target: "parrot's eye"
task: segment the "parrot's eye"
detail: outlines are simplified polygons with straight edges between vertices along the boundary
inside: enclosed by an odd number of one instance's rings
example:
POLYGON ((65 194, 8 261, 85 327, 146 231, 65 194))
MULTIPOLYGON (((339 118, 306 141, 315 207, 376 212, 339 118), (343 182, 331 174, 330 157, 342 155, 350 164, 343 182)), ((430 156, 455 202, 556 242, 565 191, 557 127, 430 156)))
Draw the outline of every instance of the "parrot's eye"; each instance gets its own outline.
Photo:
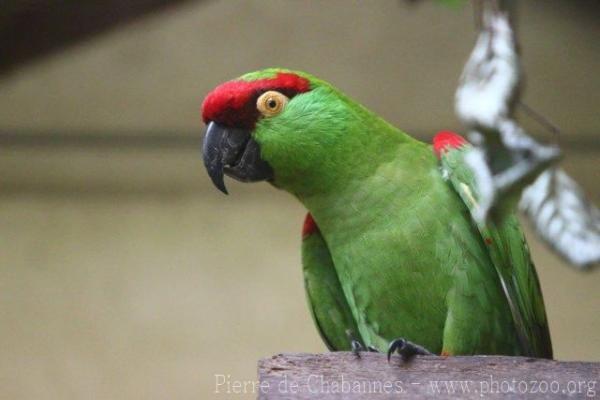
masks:
POLYGON ((286 96, 279 92, 275 91, 267 91, 260 96, 257 100, 257 108, 264 116, 268 117, 276 115, 280 113, 289 100, 286 96))

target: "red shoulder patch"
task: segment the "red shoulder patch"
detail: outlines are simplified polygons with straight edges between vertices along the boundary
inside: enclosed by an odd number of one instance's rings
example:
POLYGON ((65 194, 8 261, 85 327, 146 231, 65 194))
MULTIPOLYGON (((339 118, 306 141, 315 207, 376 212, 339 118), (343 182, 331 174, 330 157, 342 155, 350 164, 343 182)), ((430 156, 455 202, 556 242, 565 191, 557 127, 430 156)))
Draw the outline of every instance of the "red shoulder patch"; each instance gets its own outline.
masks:
POLYGON ((439 159, 441 156, 441 151, 450 148, 458 148, 463 145, 469 142, 461 136, 453 132, 449 131, 441 131, 437 133, 433 139, 433 145, 435 154, 439 159))
POLYGON ((309 213, 308 212, 305 218, 302 230, 302 237, 305 238, 318 231, 318 227, 315 222, 311 214, 309 213))

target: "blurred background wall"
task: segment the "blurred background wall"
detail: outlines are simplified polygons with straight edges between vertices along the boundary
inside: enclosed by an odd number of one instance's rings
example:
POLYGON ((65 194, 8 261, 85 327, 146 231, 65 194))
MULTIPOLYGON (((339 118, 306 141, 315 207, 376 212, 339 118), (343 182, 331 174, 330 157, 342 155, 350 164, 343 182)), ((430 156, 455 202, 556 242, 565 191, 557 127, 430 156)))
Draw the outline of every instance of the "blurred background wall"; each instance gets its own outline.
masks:
MULTIPOLYGON (((202 128, 198 110, 205 94, 215 85, 245 72, 269 66, 282 66, 309 71, 327 80, 406 131, 428 140, 440 129, 462 130, 453 113, 452 101, 457 79, 475 38, 471 6, 452 9, 427 2, 413 6, 400 1, 354 2, 350 1, 185 1, 99 32, 66 46, 57 45, 41 57, 5 59, 0 85, 0 399, 133 399, 194 399, 215 396, 215 374, 230 375, 232 380, 254 380, 256 360, 280 352, 324 352, 305 305, 300 264, 300 227, 305 210, 289 196, 264 184, 244 185, 228 182, 231 195, 227 198, 212 187, 203 169, 200 153, 202 128)), ((525 101, 563 128, 564 168, 580 181, 590 196, 599 204, 600 152, 600 13, 595 1, 558 0, 551 2, 521 1, 519 16, 524 65, 528 75, 525 101)), ((530 242, 544 291, 557 359, 600 360, 600 272, 579 273, 565 266, 530 234, 530 242)), ((541 139, 551 138, 538 125, 525 119, 527 127, 541 139)), ((4 43, 11 43, 11 29, 2 30, 4 43)))

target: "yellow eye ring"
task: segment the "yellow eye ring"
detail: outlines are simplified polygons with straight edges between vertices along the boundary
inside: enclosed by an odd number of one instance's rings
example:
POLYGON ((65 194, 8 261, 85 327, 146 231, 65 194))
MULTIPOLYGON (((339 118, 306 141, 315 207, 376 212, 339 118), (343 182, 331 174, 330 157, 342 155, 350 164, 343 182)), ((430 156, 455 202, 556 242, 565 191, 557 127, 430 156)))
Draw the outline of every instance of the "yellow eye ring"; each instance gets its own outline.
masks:
POLYGON ((257 100, 257 108, 261 114, 267 117, 275 116, 281 112, 289 100, 289 98, 281 93, 276 91, 267 91, 260 96, 257 100))

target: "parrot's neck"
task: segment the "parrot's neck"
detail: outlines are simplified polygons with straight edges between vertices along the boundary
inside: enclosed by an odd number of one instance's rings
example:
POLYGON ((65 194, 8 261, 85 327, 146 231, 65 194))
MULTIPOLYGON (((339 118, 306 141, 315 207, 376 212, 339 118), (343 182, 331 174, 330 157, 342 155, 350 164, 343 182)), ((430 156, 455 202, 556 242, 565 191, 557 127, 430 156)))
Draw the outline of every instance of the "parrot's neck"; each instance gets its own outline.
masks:
POLYGON ((313 184, 298 188, 293 194, 300 200, 313 215, 319 226, 323 229, 345 230, 347 234, 358 233, 370 224, 380 224, 385 222, 389 215, 412 203, 421 201, 425 188, 435 180, 440 178, 436 160, 431 147, 407 135, 392 126, 381 126, 377 135, 354 151, 354 158, 347 158, 336 173, 324 173, 314 178, 313 184))

